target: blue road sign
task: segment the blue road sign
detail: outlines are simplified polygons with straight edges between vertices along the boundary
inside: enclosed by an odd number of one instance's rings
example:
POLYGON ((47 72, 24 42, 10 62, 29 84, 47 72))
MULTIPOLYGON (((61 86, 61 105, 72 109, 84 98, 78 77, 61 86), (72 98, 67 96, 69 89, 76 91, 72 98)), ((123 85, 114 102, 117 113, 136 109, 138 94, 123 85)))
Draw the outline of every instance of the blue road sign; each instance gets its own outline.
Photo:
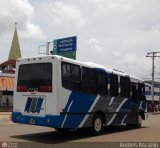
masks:
POLYGON ((65 38, 54 40, 54 49, 58 55, 58 53, 71 52, 75 52, 77 49, 77 37, 75 36, 71 37, 65 38))

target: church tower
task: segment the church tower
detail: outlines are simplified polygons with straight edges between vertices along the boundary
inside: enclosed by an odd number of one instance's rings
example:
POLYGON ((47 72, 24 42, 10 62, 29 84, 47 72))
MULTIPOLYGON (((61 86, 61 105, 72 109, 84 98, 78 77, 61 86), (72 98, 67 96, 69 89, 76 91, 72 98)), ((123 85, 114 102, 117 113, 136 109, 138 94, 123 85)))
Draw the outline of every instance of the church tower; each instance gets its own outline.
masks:
POLYGON ((15 29, 13 37, 11 46, 10 51, 8 58, 8 60, 0 64, 0 73, 6 73, 13 74, 15 73, 15 69, 16 61, 18 58, 21 58, 21 54, 19 42, 17 30, 17 23, 15 23, 15 29))
POLYGON ((16 59, 21 58, 21 54, 19 42, 17 31, 17 23, 15 23, 15 29, 13 38, 11 46, 9 55, 8 60, 18 60, 16 59))

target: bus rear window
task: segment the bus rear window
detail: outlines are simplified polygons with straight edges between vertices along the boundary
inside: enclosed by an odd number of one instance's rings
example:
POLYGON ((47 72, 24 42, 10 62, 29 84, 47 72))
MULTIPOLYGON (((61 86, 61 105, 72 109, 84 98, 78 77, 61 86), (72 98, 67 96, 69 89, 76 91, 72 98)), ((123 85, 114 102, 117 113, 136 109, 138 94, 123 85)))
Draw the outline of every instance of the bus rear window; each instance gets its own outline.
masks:
POLYGON ((18 76, 17 87, 17 92, 30 92, 34 91, 43 92, 52 92, 52 64, 50 63, 37 63, 35 64, 28 64, 20 65, 19 68, 18 76))

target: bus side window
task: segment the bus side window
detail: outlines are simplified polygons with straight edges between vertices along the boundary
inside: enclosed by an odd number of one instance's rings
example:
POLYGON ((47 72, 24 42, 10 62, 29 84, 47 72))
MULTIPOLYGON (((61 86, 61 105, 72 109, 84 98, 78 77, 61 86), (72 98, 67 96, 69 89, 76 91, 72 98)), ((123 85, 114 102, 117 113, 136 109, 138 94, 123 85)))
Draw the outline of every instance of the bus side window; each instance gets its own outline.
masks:
POLYGON ((130 78, 129 77, 125 77, 121 76, 120 79, 120 83, 121 93, 120 91, 121 97, 130 97, 130 78))
POLYGON ((86 67, 82 67, 82 75, 81 88, 82 92, 86 93, 97 94, 97 73, 95 69, 88 68, 86 67))
POLYGON ((110 77, 110 95, 113 96, 118 96, 118 76, 114 74, 111 74, 110 77))
POLYGON ((101 95, 107 95, 108 93, 108 87, 107 78, 107 74, 104 72, 98 72, 97 76, 98 84, 98 93, 101 95))
POLYGON ((80 66, 76 65, 73 65, 72 63, 71 68, 71 84, 72 90, 79 91, 80 91, 81 85, 81 73, 80 66))
POLYGON ((62 86, 67 89, 75 91, 80 91, 81 74, 80 68, 81 67, 77 65, 64 62, 62 62, 62 68, 61 66, 62 74, 62 86))
POLYGON ((131 98, 136 101, 137 99, 137 95, 136 84, 132 84, 132 97, 131 98))

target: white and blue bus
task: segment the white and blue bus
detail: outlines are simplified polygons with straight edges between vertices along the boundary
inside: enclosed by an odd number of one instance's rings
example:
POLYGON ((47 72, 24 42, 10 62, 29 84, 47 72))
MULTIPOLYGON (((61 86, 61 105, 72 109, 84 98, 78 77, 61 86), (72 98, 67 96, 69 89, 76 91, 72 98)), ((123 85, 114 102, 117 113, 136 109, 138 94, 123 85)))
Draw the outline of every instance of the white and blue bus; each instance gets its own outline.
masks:
POLYGON ((41 126, 52 127, 59 131, 71 129, 76 129, 90 127, 93 134, 99 134, 103 131, 103 127, 109 125, 132 125, 140 128, 143 119, 145 119, 146 101, 144 93, 145 93, 144 81, 142 79, 114 70, 110 68, 106 68, 103 66, 92 63, 81 62, 56 55, 52 56, 47 56, 24 58, 18 59, 16 63, 16 73, 14 95, 14 104, 12 117, 12 121, 16 123, 31 124, 41 126))

